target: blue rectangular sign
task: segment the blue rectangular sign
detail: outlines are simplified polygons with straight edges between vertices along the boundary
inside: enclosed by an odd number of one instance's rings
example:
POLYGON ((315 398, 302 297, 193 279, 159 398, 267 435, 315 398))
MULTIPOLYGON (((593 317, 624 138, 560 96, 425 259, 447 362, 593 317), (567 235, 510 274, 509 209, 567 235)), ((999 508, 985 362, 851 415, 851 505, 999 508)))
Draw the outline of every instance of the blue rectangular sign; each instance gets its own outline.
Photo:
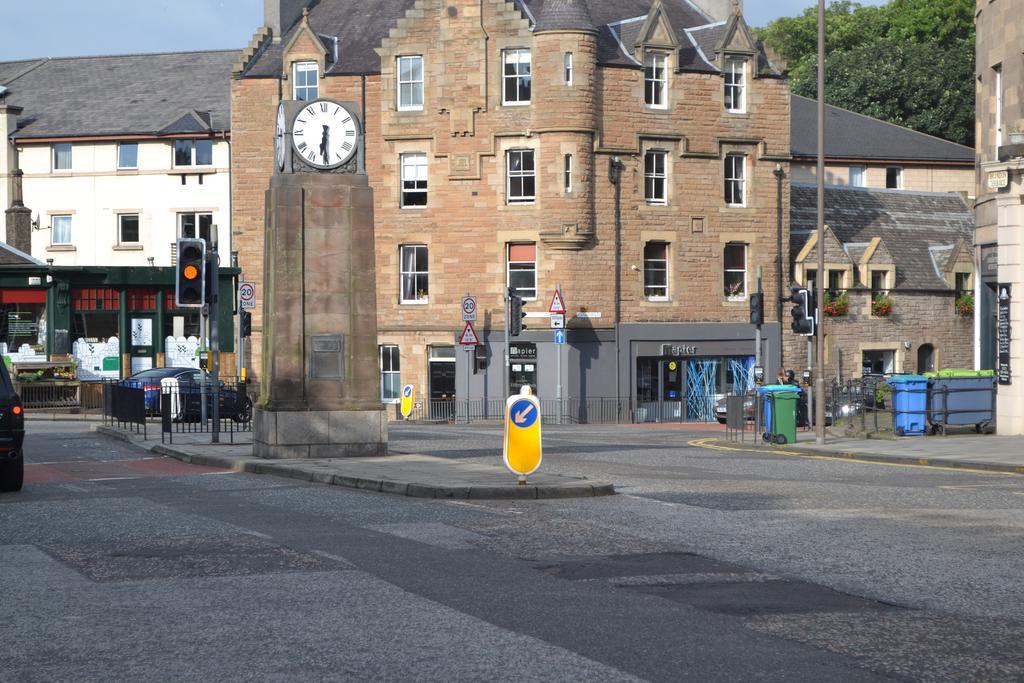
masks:
POLYGON ((554 343, 560 345, 565 344, 565 330, 561 329, 555 329, 554 332, 554 343))

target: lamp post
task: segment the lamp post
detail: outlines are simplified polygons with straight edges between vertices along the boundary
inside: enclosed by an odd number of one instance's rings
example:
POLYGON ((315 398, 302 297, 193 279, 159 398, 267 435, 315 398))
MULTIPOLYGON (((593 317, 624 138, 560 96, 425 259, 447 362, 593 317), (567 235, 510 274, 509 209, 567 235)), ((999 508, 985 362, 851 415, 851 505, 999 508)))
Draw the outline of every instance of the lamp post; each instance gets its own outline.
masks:
POLYGON ((817 73, 817 246, 816 309, 817 323, 816 350, 814 366, 814 392, 818 398, 814 405, 816 436, 816 444, 823 445, 825 441, 824 379, 823 372, 824 340, 824 328, 825 318, 822 314, 825 275, 824 256, 824 133, 825 118, 824 113, 825 83, 825 0, 818 0, 818 50, 817 73))
POLYGON ((777 243, 776 266, 776 318, 779 324, 779 369, 785 368, 784 357, 784 350, 782 326, 783 314, 783 211, 782 203, 783 194, 783 179, 785 174, 781 163, 777 163, 773 173, 777 182, 777 243))

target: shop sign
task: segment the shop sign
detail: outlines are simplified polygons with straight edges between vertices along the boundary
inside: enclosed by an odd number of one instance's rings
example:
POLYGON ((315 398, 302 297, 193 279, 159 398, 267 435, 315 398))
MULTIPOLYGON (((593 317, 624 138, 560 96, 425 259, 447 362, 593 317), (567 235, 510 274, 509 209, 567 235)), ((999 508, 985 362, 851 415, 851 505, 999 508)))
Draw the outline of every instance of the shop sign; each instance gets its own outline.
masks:
POLYGON ((13 311, 8 313, 7 319, 8 335, 11 337, 31 337, 37 335, 39 329, 38 322, 32 312, 24 311, 13 311))
POLYGON ((987 178, 987 185, 989 190, 996 190, 1004 188, 1009 184, 1009 175, 1007 170, 1003 170, 1001 171, 997 171, 989 172, 987 178))
POLYGON ((515 360, 522 361, 537 360, 537 351, 535 343, 511 343, 509 350, 510 359, 515 360))
POLYGON ((998 289, 998 312, 997 335, 998 358, 997 375, 999 384, 1008 385, 1012 383, 1010 359, 1011 328, 1010 321, 1011 284, 999 284, 998 289))
POLYGON ((696 355, 698 352, 698 348, 696 345, 680 344, 663 344, 662 349, 662 355, 667 356, 675 356, 675 357, 696 355))

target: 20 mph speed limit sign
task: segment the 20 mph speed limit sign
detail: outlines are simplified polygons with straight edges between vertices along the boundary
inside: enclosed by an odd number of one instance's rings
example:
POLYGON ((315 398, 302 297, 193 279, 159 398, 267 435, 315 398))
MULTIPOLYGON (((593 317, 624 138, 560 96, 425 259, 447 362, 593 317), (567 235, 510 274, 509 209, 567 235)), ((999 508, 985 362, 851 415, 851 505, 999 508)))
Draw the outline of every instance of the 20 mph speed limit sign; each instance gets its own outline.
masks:
POLYGON ((468 294, 462 298, 461 308, 462 310, 462 320, 466 322, 475 322, 477 319, 477 298, 474 296, 468 294))
POLYGON ((256 307, 255 300, 255 287, 254 283, 248 282, 241 282, 239 285, 238 292, 239 308, 244 309, 251 309, 256 307))

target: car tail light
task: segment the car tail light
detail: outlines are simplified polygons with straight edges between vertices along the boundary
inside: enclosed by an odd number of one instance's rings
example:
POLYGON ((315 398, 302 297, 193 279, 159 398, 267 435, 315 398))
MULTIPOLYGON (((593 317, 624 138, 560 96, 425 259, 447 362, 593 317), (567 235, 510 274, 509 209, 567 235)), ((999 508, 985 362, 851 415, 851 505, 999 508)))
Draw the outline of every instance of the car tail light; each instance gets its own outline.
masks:
POLYGON ((157 390, 161 387, 159 385, 147 384, 143 385, 143 390, 157 390))
POLYGON ((12 414, 16 416, 20 416, 22 414, 23 410, 21 406, 19 405, 14 405, 12 409, 12 414))

